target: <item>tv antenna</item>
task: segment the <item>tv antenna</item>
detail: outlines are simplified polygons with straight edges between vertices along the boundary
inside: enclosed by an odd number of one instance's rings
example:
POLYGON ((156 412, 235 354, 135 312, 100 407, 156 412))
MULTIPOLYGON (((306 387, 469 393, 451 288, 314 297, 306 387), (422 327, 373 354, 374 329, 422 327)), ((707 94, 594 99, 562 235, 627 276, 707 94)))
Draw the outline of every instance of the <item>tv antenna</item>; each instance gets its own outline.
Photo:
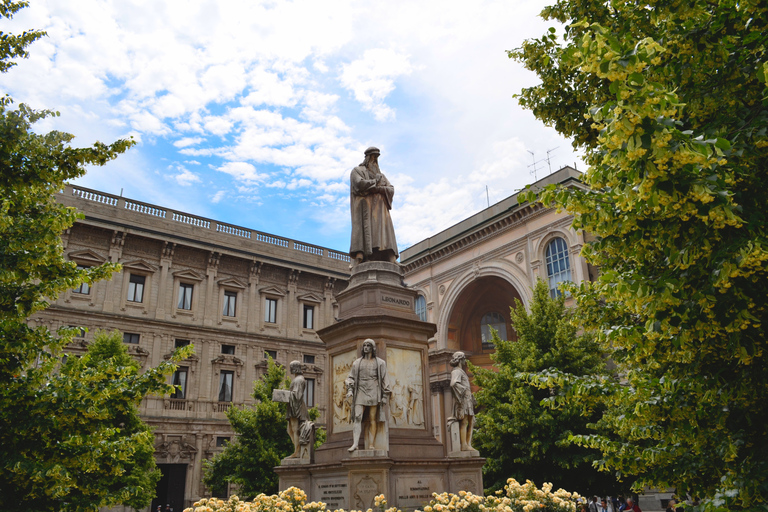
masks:
POLYGON ((550 154, 560 147, 558 146, 559 147, 552 148, 547 150, 546 152, 547 154, 546 161, 548 165, 550 175, 552 172, 552 171, 550 159, 550 154))
POLYGON ((548 159, 543 159, 538 161, 536 160, 534 152, 527 150, 532 156, 533 160, 532 164, 528 165, 528 168, 531 169, 530 172, 534 177, 535 182, 536 181, 538 180, 537 175, 538 168, 537 166, 542 163, 548 161, 548 159))

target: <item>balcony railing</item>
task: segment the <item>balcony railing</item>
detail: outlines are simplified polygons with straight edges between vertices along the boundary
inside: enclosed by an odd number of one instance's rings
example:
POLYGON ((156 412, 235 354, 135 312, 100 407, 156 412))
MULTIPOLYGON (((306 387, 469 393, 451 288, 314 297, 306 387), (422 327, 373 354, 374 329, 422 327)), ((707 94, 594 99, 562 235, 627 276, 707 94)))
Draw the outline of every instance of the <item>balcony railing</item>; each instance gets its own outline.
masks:
POLYGON ((159 206, 72 185, 67 185, 64 192, 73 197, 129 211, 199 228, 206 229, 232 236, 249 239, 262 243, 294 250, 300 252, 334 260, 346 262, 350 261, 349 255, 342 252, 289 239, 239 226, 228 224, 159 206))

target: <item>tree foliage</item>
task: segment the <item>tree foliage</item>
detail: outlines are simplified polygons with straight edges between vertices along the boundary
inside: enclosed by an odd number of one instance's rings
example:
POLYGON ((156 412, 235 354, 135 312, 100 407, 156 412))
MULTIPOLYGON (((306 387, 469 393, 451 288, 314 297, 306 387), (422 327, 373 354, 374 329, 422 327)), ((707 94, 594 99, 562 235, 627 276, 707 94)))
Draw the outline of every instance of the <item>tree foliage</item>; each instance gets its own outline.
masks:
MULTIPOLYGON (((233 407, 228 410, 227 416, 237 437, 210 461, 205 461, 204 484, 213 489, 220 489, 231 483, 237 486, 239 496, 254 497, 261 493, 269 494, 277 492, 279 479, 273 468, 295 450, 287 431, 286 404, 272 400, 273 389, 287 389, 291 383, 286 377, 286 370, 269 357, 267 371, 262 377, 254 382, 254 390, 252 395, 257 402, 253 407, 240 409, 233 407)), ((309 412, 311 420, 317 419, 318 411, 313 407, 309 412)), ((322 431, 317 431, 317 444, 322 443, 322 431)))
MULTIPOLYGON (((123 503, 138 508, 148 503, 154 491, 155 472, 151 446, 152 436, 136 417, 136 406, 144 395, 168 391, 164 376, 173 370, 172 360, 141 375, 116 344, 115 335, 99 337, 92 353, 61 365, 63 350, 77 330, 61 328, 55 335, 44 327, 30 328, 28 318, 68 288, 107 277, 119 267, 113 264, 82 270, 64 258, 60 235, 79 218, 75 210, 56 203, 54 194, 63 188, 65 181, 84 175, 86 165, 102 165, 133 145, 129 140, 83 148, 71 147, 71 134, 54 131, 44 134, 35 133, 31 126, 41 119, 59 114, 48 110, 35 110, 21 103, 15 109, 9 96, 0 97, 0 510, 91 510, 123 503)), ((0 73, 10 70, 16 57, 26 57, 26 47, 45 33, 30 30, 19 35, 0 33, 0 73)), ((0 16, 9 18, 27 3, 4 0, 0 2, 0 16)))
POLYGON ((561 206, 574 215, 573 227, 597 236, 582 252, 587 260, 601 269, 599 280, 574 290, 583 322, 594 329, 624 378, 620 386, 609 380, 575 378, 555 372, 531 380, 542 385, 567 384, 569 400, 585 407, 606 406, 600 424, 619 438, 595 434, 576 436, 577 443, 602 450, 601 464, 625 475, 638 475, 636 486, 668 487, 705 499, 707 506, 736 508, 765 507, 768 496, 768 352, 765 329, 768 314, 768 242, 766 238, 768 147, 767 56, 768 4, 761 1, 630 1, 561 0, 541 14, 566 26, 562 41, 554 29, 539 39, 529 40, 509 55, 537 73, 542 83, 522 91, 518 99, 540 119, 574 140, 590 167, 582 178, 590 190, 548 188, 537 197, 545 204, 561 206))
POLYGON ((553 299, 546 284, 539 279, 535 287, 529 313, 518 299, 511 311, 512 323, 519 339, 515 341, 502 340, 494 333, 496 352, 492 355, 493 369, 472 368, 475 382, 480 388, 477 394, 479 409, 476 416, 477 427, 473 443, 487 459, 484 469, 486 487, 493 491, 503 488, 510 477, 522 480, 529 479, 590 493, 614 494, 618 483, 608 474, 599 472, 591 466, 600 452, 571 445, 568 441, 569 435, 589 433, 588 424, 598 418, 597 410, 586 418, 578 405, 566 405, 554 411, 540 402, 559 392, 557 385, 540 390, 526 384, 521 374, 553 369, 576 375, 605 375, 605 362, 594 338, 578 334, 577 329, 569 320, 573 313, 565 307, 563 296, 553 299))

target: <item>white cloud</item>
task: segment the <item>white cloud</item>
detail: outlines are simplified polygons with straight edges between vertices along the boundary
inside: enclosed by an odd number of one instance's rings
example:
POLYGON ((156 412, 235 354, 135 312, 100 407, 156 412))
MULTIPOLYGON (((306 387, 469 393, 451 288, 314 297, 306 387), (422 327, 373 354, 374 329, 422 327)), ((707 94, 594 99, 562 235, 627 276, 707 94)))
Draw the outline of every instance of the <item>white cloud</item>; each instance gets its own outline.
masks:
POLYGON ((183 148, 189 146, 198 144, 204 140, 202 137, 184 137, 174 142, 173 145, 178 148, 183 148))
POLYGON ((356 100, 362 104, 363 108, 373 113, 375 118, 379 121, 393 120, 395 116, 394 110, 384 103, 385 98, 395 89, 394 81, 400 76, 410 74, 413 69, 408 56, 388 49, 371 49, 366 51, 361 58, 343 66, 343 70, 340 76, 340 80, 343 86, 354 94, 356 100))
POLYGON ((228 162, 216 169, 218 171, 226 173, 234 177, 239 180, 249 183, 264 181, 268 176, 267 174, 262 174, 258 173, 256 168, 252 164, 245 162, 228 162))
POLYGON ((226 197, 226 192, 222 190, 216 192, 211 199, 211 203, 217 204, 223 199, 226 197))
POLYGON ((173 179, 181 186, 189 186, 195 183, 201 183, 201 178, 197 174, 193 173, 187 169, 179 166, 180 173, 172 176, 173 179))

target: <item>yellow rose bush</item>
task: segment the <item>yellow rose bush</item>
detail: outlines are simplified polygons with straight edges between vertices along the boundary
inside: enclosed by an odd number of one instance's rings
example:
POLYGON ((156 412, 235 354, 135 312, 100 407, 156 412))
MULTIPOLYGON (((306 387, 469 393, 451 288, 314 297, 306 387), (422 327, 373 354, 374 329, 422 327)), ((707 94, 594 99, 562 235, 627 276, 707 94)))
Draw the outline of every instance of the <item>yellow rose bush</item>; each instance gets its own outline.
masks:
MULTIPOLYGON (((552 483, 545 483, 540 490, 530 479, 522 485, 513 479, 509 479, 504 489, 491 496, 479 496, 462 490, 458 494, 444 493, 433 493, 433 499, 421 512, 575 512, 580 495, 562 489, 552 492, 552 483)), ((307 502, 307 494, 294 486, 276 495, 259 494, 252 502, 241 501, 237 496, 232 496, 226 501, 218 498, 202 499, 183 512, 346 512, 340 509, 332 511, 322 502, 307 502)), ((395 507, 389 507, 384 494, 374 498, 374 508, 366 511, 349 511, 352 512, 402 512, 395 507)))

